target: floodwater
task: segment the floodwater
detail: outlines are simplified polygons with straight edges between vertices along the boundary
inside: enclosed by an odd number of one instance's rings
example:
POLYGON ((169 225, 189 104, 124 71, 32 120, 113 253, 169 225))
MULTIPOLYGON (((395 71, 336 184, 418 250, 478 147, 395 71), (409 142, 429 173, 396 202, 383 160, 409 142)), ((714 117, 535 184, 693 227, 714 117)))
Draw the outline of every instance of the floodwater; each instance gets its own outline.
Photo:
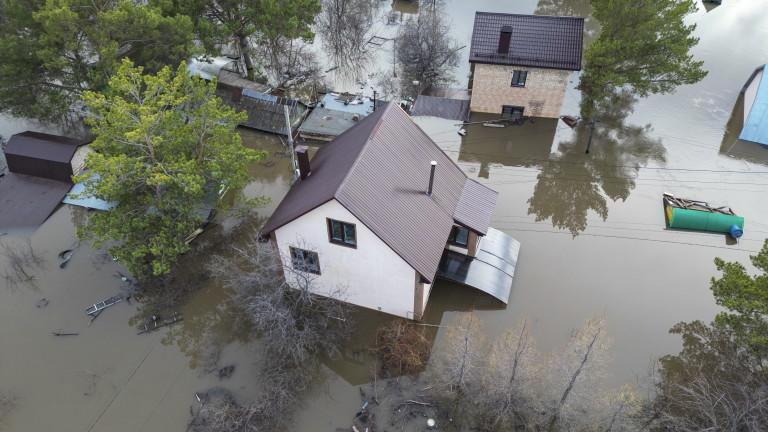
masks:
MULTIPOLYGON (((538 347, 546 351, 563 345, 572 330, 594 315, 605 316, 613 343, 611 367, 606 372, 610 386, 645 381, 656 357, 680 350, 679 338, 667 332, 679 320, 710 320, 717 311, 709 287, 715 257, 746 262, 768 235, 768 200, 764 199, 768 178, 768 156, 752 150, 748 157, 725 153, 734 131, 726 131, 742 85, 754 68, 768 60, 768 17, 763 13, 768 1, 731 0, 707 12, 703 7, 691 18, 701 39, 693 54, 704 61, 709 75, 697 85, 680 87, 674 94, 654 96, 635 101, 621 97, 607 110, 594 134, 590 155, 584 153, 590 130, 569 128, 561 122, 541 119, 523 126, 499 129, 472 125, 465 137, 458 136, 456 122, 422 117, 415 120, 470 176, 500 192, 492 224, 523 243, 509 305, 505 307, 479 293, 446 283, 435 284, 424 321, 436 325, 434 347, 439 349, 445 329, 472 310, 481 321, 490 341, 523 319, 528 319, 538 347), (746 218, 745 236, 736 244, 719 235, 665 230, 661 202, 663 191, 732 207, 746 218)), ((82 243, 65 269, 57 267, 57 252, 75 246, 74 225, 83 213, 63 206, 28 239, 45 264, 29 271, 36 276, 32 283, 0 289, 0 392, 16 396, 15 408, 0 422, 0 431, 183 431, 197 392, 221 385, 246 400, 257 391, 258 340, 239 324, 224 289, 202 274, 206 256, 192 252, 180 263, 184 275, 177 283, 190 291, 180 308, 185 320, 171 328, 139 336, 136 327, 154 301, 121 303, 109 309, 91 324, 83 311, 87 305, 129 289, 115 274, 122 269, 106 255, 82 243), (233 377, 222 380, 208 370, 231 364, 237 365, 233 377), (51 336, 55 329, 80 333, 76 336, 51 336), (36 306, 45 297, 48 306, 36 306)), ((341 358, 326 362, 325 379, 308 393, 305 404, 297 409, 296 431, 331 431, 348 426, 360 403, 359 386, 368 383, 373 367, 368 349, 376 328, 391 318, 374 312, 360 311, 357 315, 358 331, 341 358)), ((231 211, 221 212, 215 225, 197 241, 217 252, 246 235, 272 211, 289 187, 289 163, 277 138, 242 130, 245 144, 268 151, 270 158, 251 167, 254 180, 245 190, 247 196, 268 196, 273 200, 245 224, 231 211)), ((587 0, 478 1, 469 3, 451 0, 447 4, 455 39, 468 44, 474 10, 573 15, 589 14, 587 0)), ((19 120, 0 118, 0 134, 6 136, 23 129, 51 130, 19 120)), ((578 115, 577 77, 574 73, 562 113, 578 115)), ((372 68, 385 70, 393 54, 384 43, 372 68)), ((4 243, 23 246, 26 235, 10 234, 0 238, 4 243)), ((466 51, 456 75, 458 86, 466 84, 466 51)), ((406 19, 413 6, 395 1, 396 10, 406 19)), ((374 24, 394 34, 397 25, 378 21, 374 24)), ((588 19, 588 41, 599 25, 588 19)), ((379 16, 389 15, 388 2, 379 16)))

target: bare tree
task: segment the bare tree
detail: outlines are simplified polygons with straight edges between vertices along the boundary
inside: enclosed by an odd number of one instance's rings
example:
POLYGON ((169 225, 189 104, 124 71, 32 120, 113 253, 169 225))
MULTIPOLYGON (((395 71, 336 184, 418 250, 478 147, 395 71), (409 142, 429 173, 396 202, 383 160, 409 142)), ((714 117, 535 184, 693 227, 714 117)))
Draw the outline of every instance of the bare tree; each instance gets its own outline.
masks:
POLYGON ((362 72, 371 59, 370 51, 365 48, 371 35, 370 33, 379 4, 378 0, 323 0, 322 9, 316 20, 316 29, 331 63, 338 68, 342 76, 359 80, 362 72))
POLYGON ((42 258, 35 253, 28 239, 24 243, 14 245, 0 240, 0 256, 5 257, 6 264, 3 276, 9 288, 15 288, 21 284, 30 283, 35 279, 34 271, 43 267, 45 262, 42 258))
POLYGON ((289 257, 281 258, 271 243, 260 243, 254 235, 241 247, 234 247, 234 256, 215 256, 209 268, 213 275, 221 279, 227 287, 233 291, 233 303, 243 308, 248 319, 264 343, 264 354, 259 380, 262 393, 256 400, 245 406, 238 405, 233 398, 225 397, 217 404, 204 405, 194 416, 190 425, 195 431, 268 431, 279 430, 285 427, 304 390, 309 386, 319 365, 319 355, 335 356, 351 333, 350 308, 339 300, 344 291, 335 289, 322 296, 316 294, 315 277, 310 273, 292 268, 289 257))
POLYGON ((424 334, 424 328, 403 319, 397 319, 378 330, 376 337, 376 351, 381 362, 381 368, 383 373, 388 376, 396 376, 421 372, 426 364, 430 354, 431 344, 424 334))
POLYGON ((450 37, 451 29, 446 17, 441 7, 432 6, 433 2, 428 0, 429 6, 425 4, 416 18, 409 18, 402 27, 397 37, 396 44, 396 55, 401 72, 401 87, 404 96, 415 97, 428 87, 449 85, 454 82, 453 72, 459 61, 458 53, 463 47, 450 37))
POLYGON ((258 58, 263 59, 263 69, 269 82, 276 88, 286 90, 313 81, 318 81, 321 73, 320 65, 314 53, 308 43, 301 39, 291 39, 281 36, 276 36, 269 38, 263 38, 260 44, 252 48, 256 53, 258 58))
POLYGON ((0 392, 0 426, 2 426, 2 421, 10 412, 16 405, 16 399, 14 395, 8 393, 4 393, 0 392))

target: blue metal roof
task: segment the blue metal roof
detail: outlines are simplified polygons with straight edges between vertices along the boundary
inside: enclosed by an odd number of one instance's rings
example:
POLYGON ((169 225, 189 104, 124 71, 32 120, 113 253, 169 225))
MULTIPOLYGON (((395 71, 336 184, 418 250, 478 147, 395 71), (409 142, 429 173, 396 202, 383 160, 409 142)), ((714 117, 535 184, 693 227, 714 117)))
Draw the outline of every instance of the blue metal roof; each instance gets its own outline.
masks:
POLYGON ((748 116, 740 134, 739 139, 757 143, 768 146, 768 68, 764 68, 762 78, 760 83, 752 106, 748 116))

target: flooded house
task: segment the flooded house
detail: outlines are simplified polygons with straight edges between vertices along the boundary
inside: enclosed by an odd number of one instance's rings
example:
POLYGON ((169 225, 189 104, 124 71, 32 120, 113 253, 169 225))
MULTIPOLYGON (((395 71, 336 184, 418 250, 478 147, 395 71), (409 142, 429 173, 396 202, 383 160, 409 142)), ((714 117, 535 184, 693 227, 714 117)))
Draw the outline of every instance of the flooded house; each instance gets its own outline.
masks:
POLYGON ((472 93, 471 110, 475 112, 501 114, 507 117, 535 117, 556 118, 560 116, 560 111, 571 73, 581 69, 584 19, 577 17, 528 15, 476 12, 470 54, 471 74, 469 84, 472 93))
POLYGON ((63 136, 28 131, 12 135, 3 151, 7 166, 7 172, 0 180, 0 229, 11 228, 35 228, 44 222, 60 203, 72 186, 72 176, 80 172, 90 149, 86 141, 63 136))
POLYGON ((768 163, 768 75, 764 64, 754 70, 742 87, 727 125, 720 148, 720 152, 729 156, 764 164, 768 163))
POLYGON ((273 89, 267 85, 244 78, 244 67, 240 65, 238 60, 227 57, 214 57, 210 58, 194 58, 189 60, 188 73, 208 81, 217 79, 217 94, 229 105, 238 110, 246 113, 247 117, 241 126, 265 132, 283 135, 294 132, 302 122, 308 110, 307 106, 300 101, 271 94, 273 89), (288 108, 290 127, 286 124, 285 107, 288 108))
POLYGON ((297 148, 299 178, 262 229, 262 236, 269 237, 282 256, 287 283, 295 285, 292 275, 300 274, 313 278, 312 291, 322 295, 335 295, 349 303, 410 319, 422 319, 435 280, 445 279, 486 292, 505 304, 509 299, 519 247, 517 240, 489 226, 497 198, 497 192, 471 179, 395 104, 388 104, 381 107, 317 152, 310 161, 306 147, 297 148))

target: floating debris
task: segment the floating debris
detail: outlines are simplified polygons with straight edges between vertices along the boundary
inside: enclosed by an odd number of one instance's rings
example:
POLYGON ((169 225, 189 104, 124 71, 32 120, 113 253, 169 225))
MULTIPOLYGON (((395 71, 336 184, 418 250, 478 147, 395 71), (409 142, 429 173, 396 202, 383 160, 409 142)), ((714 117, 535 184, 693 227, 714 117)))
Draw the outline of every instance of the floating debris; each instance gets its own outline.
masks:
POLYGON ((63 251, 58 254, 59 262, 59 266, 61 269, 65 268, 69 261, 72 257, 74 253, 74 249, 68 249, 63 251))
POLYGON ((95 314, 99 313, 105 309, 114 305, 122 301, 123 297, 119 295, 108 298, 108 299, 95 303, 87 308, 85 310, 86 314, 92 316, 95 314))
POLYGON ((137 333, 139 335, 149 333, 163 327, 169 326, 179 322, 183 320, 183 318, 178 312, 174 312, 170 317, 164 319, 157 315, 152 315, 139 329, 137 333))
POLYGON ((560 118, 565 124, 571 128, 573 128, 579 124, 580 118, 572 116, 566 115, 562 116, 560 116, 560 118))
POLYGON ((52 335, 55 336, 76 336, 80 334, 76 332, 69 332, 59 329, 57 330, 52 331, 52 335))
POLYGON ((220 368, 217 372, 217 375, 220 380, 230 378, 234 372, 235 368, 235 365, 231 365, 220 368))
POLYGON ((44 308, 48 306, 50 302, 47 298, 42 298, 36 302, 35 305, 36 307, 40 309, 44 308))

